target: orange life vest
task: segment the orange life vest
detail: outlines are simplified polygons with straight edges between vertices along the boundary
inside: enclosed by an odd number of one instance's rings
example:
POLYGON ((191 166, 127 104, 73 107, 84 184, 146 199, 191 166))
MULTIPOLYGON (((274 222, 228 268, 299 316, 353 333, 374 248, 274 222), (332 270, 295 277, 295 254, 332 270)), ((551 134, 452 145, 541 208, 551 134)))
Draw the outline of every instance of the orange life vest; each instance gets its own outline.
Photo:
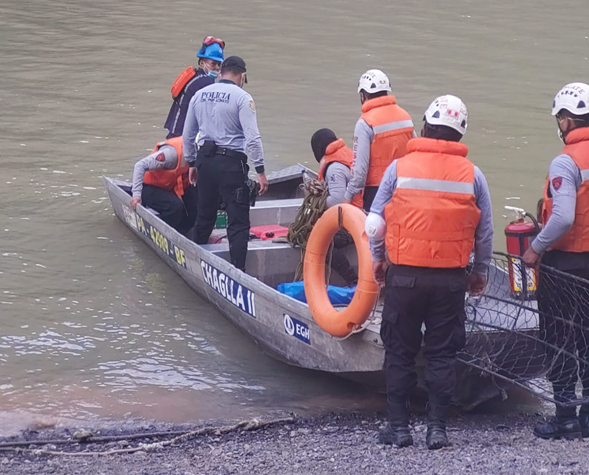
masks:
POLYGON ((174 191, 178 197, 182 197, 185 189, 189 186, 188 174, 189 166, 183 157, 182 149, 182 136, 169 139, 164 142, 159 142, 151 153, 157 152, 162 146, 167 145, 172 146, 175 150, 178 157, 176 169, 166 169, 162 168, 146 172, 144 176, 144 183, 150 185, 156 186, 170 191, 174 191))
POLYGON ((409 154, 397 161, 397 184, 391 201, 385 206, 385 218, 387 226, 386 245, 391 263, 404 265, 434 268, 463 268, 467 266, 474 243, 475 231, 480 219, 480 211, 476 204, 476 198, 474 192, 474 179, 475 167, 466 157, 468 148, 462 143, 422 138, 413 138, 408 145, 409 154))
MULTIPOLYGON (((579 253, 589 251, 589 128, 585 127, 570 131, 566 137, 566 145, 563 149, 562 153, 570 156, 573 160, 579 169, 581 174, 581 185, 577 191, 574 223, 568 232, 551 246, 551 249, 579 253)), ((550 185, 550 177, 548 177, 545 184, 542 214, 544 226, 547 223, 552 213, 553 205, 553 197, 549 195, 550 185)))
POLYGON ((175 99, 181 94, 185 87, 188 82, 197 74, 197 70, 193 66, 189 66, 177 77, 172 86, 171 89, 172 98, 175 99))
POLYGON ((407 152, 407 143, 413 136, 414 126, 410 116, 406 111, 397 105, 395 96, 389 95, 368 100, 362 106, 362 117, 374 131, 374 137, 371 145, 369 167, 365 186, 379 186, 387 167, 396 159, 403 157, 407 152))
MULTIPOLYGON (((325 172, 330 164, 336 162, 340 163, 351 169, 353 157, 353 153, 351 149, 347 147, 344 140, 341 138, 329 144, 326 149, 325 155, 321 161, 318 176, 319 181, 325 181, 325 172)), ((352 204, 357 207, 362 208, 363 206, 363 193, 359 193, 353 197, 352 204)))

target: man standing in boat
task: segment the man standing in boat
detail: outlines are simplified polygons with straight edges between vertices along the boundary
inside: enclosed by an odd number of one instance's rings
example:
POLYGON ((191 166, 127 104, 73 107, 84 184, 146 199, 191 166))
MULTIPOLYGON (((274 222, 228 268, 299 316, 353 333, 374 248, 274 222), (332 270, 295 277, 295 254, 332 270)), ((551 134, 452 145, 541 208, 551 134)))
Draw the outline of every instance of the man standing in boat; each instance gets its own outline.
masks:
POLYGON ((404 447, 414 444, 409 429, 409 396, 416 385, 415 360, 424 338, 425 375, 429 396, 428 426, 426 440, 429 450, 449 446, 446 430, 446 420, 456 381, 456 354, 465 344, 465 290, 472 295, 482 295, 486 286, 488 268, 492 254, 493 230, 491 201, 487 184, 483 173, 467 159, 468 147, 460 142, 467 129, 467 108, 458 97, 447 95, 436 98, 426 111, 421 137, 412 139, 408 145, 408 154, 392 163, 387 169, 366 222, 372 252, 374 280, 387 289, 382 317, 381 336, 385 346, 385 363, 389 424, 379 435, 379 442, 404 447), (466 270, 473 247, 475 254, 472 272, 467 276, 466 270), (385 247, 391 264, 386 263, 385 247), (424 323, 426 329, 424 337, 421 330, 424 323))
POLYGON ((182 135, 189 104, 193 96, 201 89, 214 83, 218 75, 221 63, 224 58, 224 53, 225 41, 208 35, 204 40, 197 54, 198 62, 198 69, 191 66, 187 68, 177 77, 172 86, 171 90, 173 102, 164 126, 169 132, 166 138, 181 137, 182 135))
POLYGON ((188 178, 188 164, 183 160, 182 145, 182 137, 176 137, 157 144, 152 153, 146 157, 136 162, 134 169, 131 205, 134 209, 140 203, 157 211, 160 218, 168 224, 184 235, 188 235, 195 223, 197 211, 197 193, 196 188, 190 185, 188 178))
MULTIPOLYGON (((337 138, 336 134, 330 129, 324 128, 315 132, 311 139, 311 146, 314 155, 319 164, 318 180, 326 182, 328 196, 326 202, 327 208, 340 204, 344 200, 344 195, 351 177, 352 151, 341 138, 337 138)), ((352 236, 344 230, 339 230, 334 237, 331 266, 344 280, 347 286, 352 287, 358 284, 358 274, 351 266, 343 249, 354 243, 352 236)), ((353 204, 362 209, 362 193, 354 197, 353 204)))
POLYGON ((352 203, 355 196, 363 192, 364 210, 369 211, 386 169, 394 160, 405 155, 407 151, 407 142, 415 135, 413 123, 409 114, 397 104, 395 96, 389 94, 391 90, 389 79, 381 70, 373 69, 363 74, 359 81, 358 90, 362 106, 362 114, 356 125, 354 133, 352 176, 345 194, 345 203, 352 203))
POLYGON ((547 266, 584 279, 589 279, 589 170, 589 85, 582 83, 570 83, 560 90, 553 101, 552 115, 556 117, 559 134, 565 146, 560 155, 551 162, 545 188, 542 209, 543 229, 522 257, 526 265, 534 267, 541 263, 537 296, 542 336, 546 341, 547 360, 552 364, 547 377, 553 386, 554 397, 557 403, 555 417, 548 422, 538 424, 533 431, 536 436, 546 439, 589 437, 589 404, 583 404, 577 418, 576 405, 576 385, 580 375, 583 388, 583 398, 589 398, 589 310, 586 305, 589 289, 582 290, 582 282, 573 283, 581 294, 571 295, 571 289, 564 278, 556 279, 547 266), (581 362, 577 363, 576 357, 566 355, 578 355, 581 362))
POLYGON ((231 56, 222 63, 219 82, 200 90, 190 102, 183 138, 184 155, 190 166, 190 180, 198 184, 198 210, 194 237, 196 244, 207 244, 218 214, 219 194, 225 204, 228 218, 228 235, 231 263, 240 270, 245 270, 250 225, 249 214, 251 197, 248 182, 247 150, 257 173, 261 195, 267 190, 268 182, 265 173, 263 147, 257 123, 255 104, 250 94, 242 89, 247 79, 246 63, 240 57, 231 56), (198 133, 199 139, 197 154, 195 140, 198 133))

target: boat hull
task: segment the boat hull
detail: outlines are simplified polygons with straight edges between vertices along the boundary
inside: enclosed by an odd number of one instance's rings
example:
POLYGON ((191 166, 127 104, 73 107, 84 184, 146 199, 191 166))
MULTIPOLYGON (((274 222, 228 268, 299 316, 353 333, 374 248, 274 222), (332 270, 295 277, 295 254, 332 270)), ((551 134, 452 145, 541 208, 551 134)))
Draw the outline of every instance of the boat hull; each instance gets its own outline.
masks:
MULTIPOLYGON (((258 243, 250 241, 246 268, 254 275, 267 275, 270 268, 275 279, 264 282, 233 267, 226 258, 228 253, 227 245, 212 245, 200 246, 180 234, 142 206, 138 206, 136 211, 130 208, 129 183, 105 177, 104 182, 116 216, 169 266, 198 294, 206 300, 271 356, 291 365, 334 374, 384 390, 384 347, 379 333, 380 321, 375 321, 363 331, 342 339, 335 338, 322 331, 315 323, 306 304, 278 292, 275 288, 278 283, 289 281, 300 259, 300 250, 294 249, 287 244, 258 243)), ((498 394, 509 383, 499 378, 483 378, 469 366, 459 362, 456 401, 464 407, 471 407, 498 394)), ((287 186, 288 171, 270 177, 270 189, 283 205, 278 209, 260 203, 258 209, 252 209, 252 225, 273 222, 286 225, 291 222, 300 203, 293 201, 287 186)), ((471 326, 467 339, 467 347, 461 358, 466 362, 478 353, 492 354, 503 344, 499 333, 495 337, 481 336, 471 326)), ((420 386, 424 387, 423 372, 425 362, 420 354, 417 363, 420 386)), ((537 360, 539 356, 530 349, 526 357, 537 360)), ((522 352, 515 355, 507 354, 504 358, 522 358, 522 352)))

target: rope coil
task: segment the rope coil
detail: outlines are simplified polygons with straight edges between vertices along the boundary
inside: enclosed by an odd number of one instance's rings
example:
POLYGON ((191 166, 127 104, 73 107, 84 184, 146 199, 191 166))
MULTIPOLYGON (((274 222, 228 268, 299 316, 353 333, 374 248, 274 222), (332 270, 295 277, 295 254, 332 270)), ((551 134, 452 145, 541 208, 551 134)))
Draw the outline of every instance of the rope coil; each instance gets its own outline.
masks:
POLYGON ((305 190, 306 196, 301 207, 298 211, 296 217, 290 225, 287 236, 287 240, 292 246, 301 248, 301 260, 295 272, 294 281, 300 281, 303 276, 303 265, 305 252, 308 240, 312 230, 315 224, 327 208, 326 204, 328 195, 326 183, 318 180, 313 180, 305 184, 300 184, 301 188, 305 190))

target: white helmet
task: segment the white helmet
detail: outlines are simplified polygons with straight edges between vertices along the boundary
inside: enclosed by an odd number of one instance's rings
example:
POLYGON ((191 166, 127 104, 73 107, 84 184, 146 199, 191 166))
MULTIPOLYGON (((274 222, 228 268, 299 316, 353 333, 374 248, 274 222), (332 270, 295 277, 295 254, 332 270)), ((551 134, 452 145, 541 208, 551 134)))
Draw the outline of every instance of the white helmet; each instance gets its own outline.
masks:
POLYGON ((424 120, 431 125, 441 125, 449 127, 457 131, 462 135, 466 134, 468 113, 465 105, 460 98, 452 95, 445 95, 437 98, 431 103, 424 116, 424 120))
POLYGON ((379 92, 386 91, 390 92, 391 90, 389 79, 383 72, 377 69, 372 69, 365 72, 361 77, 359 81, 358 88, 358 94, 363 90, 370 94, 379 92))
POLYGON ((367 236, 371 239, 375 239, 380 240, 384 239, 386 232, 386 224, 383 218, 378 214, 370 212, 368 215, 365 222, 365 232, 367 236))
POLYGON ((589 85, 578 82, 568 84, 561 89, 556 95, 553 102, 552 111, 552 115, 556 116, 561 110, 565 109, 575 115, 583 115, 589 113, 589 85))

